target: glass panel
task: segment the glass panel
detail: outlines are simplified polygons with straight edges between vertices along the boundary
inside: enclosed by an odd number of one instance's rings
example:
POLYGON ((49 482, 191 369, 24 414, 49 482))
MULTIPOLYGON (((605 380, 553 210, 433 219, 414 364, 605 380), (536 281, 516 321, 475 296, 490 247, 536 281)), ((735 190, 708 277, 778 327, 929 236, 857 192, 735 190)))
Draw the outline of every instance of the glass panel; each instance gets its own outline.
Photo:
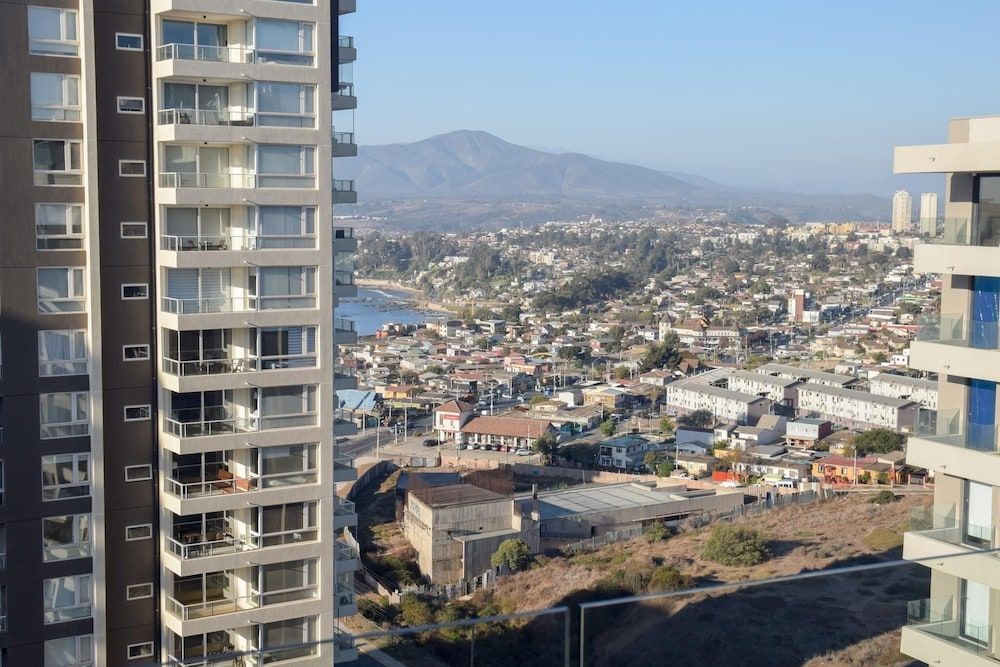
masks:
POLYGON ((1000 176, 981 176, 978 180, 979 196, 978 200, 976 233, 978 246, 1000 246, 1000 176))

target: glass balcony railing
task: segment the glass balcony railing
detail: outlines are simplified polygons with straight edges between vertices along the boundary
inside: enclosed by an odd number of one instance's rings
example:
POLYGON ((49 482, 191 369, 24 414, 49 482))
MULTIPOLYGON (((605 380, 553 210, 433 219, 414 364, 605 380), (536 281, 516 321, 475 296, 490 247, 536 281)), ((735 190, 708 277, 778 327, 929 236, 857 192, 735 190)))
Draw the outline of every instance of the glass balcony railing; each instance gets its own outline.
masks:
POLYGON ((334 94, 339 96, 350 97, 355 96, 354 84, 349 82, 340 82, 337 89, 334 94))
POLYGON ((168 188, 246 189, 252 189, 257 187, 257 178, 255 174, 243 173, 236 174, 218 173, 167 172, 159 173, 159 187, 168 188))
POLYGON ((255 125, 256 115, 254 111, 241 109, 224 109, 220 110, 204 109, 163 109, 158 112, 158 125, 197 125, 220 126, 238 126, 251 127, 255 125))
POLYGON ((1000 349, 1000 322, 974 321, 962 315, 934 315, 921 317, 918 321, 917 341, 929 342, 981 349, 993 350, 1000 349))
POLYGON ((229 374, 267 370, 298 368, 314 368, 317 363, 317 356, 313 354, 285 355, 258 357, 227 357, 223 350, 219 358, 190 358, 200 353, 192 353, 192 355, 181 355, 183 360, 163 357, 163 369, 165 373, 181 377, 229 374))
POLYGON ((351 145, 355 143, 355 134, 352 132, 344 132, 334 131, 332 134, 332 139, 334 144, 351 145))
POLYGON ((909 529, 913 532, 944 543, 982 549, 993 549, 995 544, 993 527, 979 525, 961 520, 957 515, 955 507, 920 507, 911 508, 909 529))
POLYGON ((234 535, 221 531, 198 531, 165 538, 169 551, 184 560, 209 557, 276 547, 286 547, 291 545, 317 541, 320 533, 316 527, 305 527, 303 528, 272 532, 263 534, 252 533, 244 535, 234 535))
POLYGON ((203 235, 191 236, 161 235, 161 249, 174 252, 205 251, 210 251, 282 249, 315 249, 317 245, 317 240, 315 236, 296 235, 265 236, 234 234, 224 234, 217 235, 203 235))
POLYGON ((334 319, 334 327, 336 332, 351 333, 356 332, 356 323, 352 320, 344 318, 336 317, 334 319))
POLYGON ((332 186, 334 192, 356 192, 354 180, 338 179, 333 179, 332 186))
POLYGON ((921 221, 920 230, 925 237, 925 242, 934 244, 985 247, 1000 247, 1000 222, 989 219, 944 218, 933 221, 921 221), (929 229, 925 227, 933 227, 933 234, 929 229))
POLYGON ((355 48, 354 36, 338 36, 338 47, 343 48, 355 48))
POLYGON ((257 311, 262 310, 312 309, 316 308, 317 298, 311 295, 275 295, 269 296, 220 297, 182 299, 171 297, 161 297, 161 311, 179 315, 202 314, 212 314, 257 311))
POLYGON ((205 46, 189 44, 169 43, 158 47, 156 53, 157 61, 171 60, 175 59, 233 63, 251 63, 255 61, 255 54, 253 49, 225 46, 205 46))
POLYGON ((916 437, 938 443, 984 452, 998 452, 996 424, 971 424, 965 411, 951 411, 922 411, 919 416, 915 432, 916 437))
POLYGON ((964 614, 957 614, 956 604, 952 597, 938 597, 912 601, 907 604, 907 625, 919 631, 955 644, 974 654, 989 654, 993 626, 980 620, 968 617, 964 614))
POLYGON ((353 227, 334 227, 334 239, 351 239, 355 238, 355 231, 353 227))
POLYGON ((335 270, 334 273, 335 285, 354 285, 354 275, 353 271, 347 270, 335 270))
POLYGON ((335 515, 340 516, 350 516, 356 514, 356 510, 355 503, 352 501, 344 499, 338 499, 338 501, 335 510, 335 515))

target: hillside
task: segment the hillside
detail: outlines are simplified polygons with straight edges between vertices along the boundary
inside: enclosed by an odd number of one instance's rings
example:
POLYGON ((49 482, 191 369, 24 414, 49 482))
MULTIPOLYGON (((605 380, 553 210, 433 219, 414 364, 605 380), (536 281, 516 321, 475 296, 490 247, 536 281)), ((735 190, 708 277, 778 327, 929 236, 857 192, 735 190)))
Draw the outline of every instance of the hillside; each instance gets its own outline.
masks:
MULTIPOLYGON (((707 595, 695 595, 588 612, 585 642, 588 665, 707 664, 746 665, 912 665, 898 650, 901 624, 905 621, 907 601, 928 596, 929 578, 926 567, 907 565, 707 595)), ((884 506, 871 505, 864 494, 817 504, 788 507, 745 520, 742 525, 761 530, 771 541, 772 558, 756 567, 726 567, 704 560, 701 555, 711 527, 689 530, 652 545, 644 537, 575 556, 540 557, 533 569, 505 578, 496 589, 437 611, 437 619, 570 605, 574 653, 578 644, 578 602, 648 592, 654 571, 668 566, 676 571, 672 588, 773 577, 897 559, 912 507, 930 505, 930 494, 909 496, 884 506)), ((550 639, 562 635, 557 621, 536 620, 513 627, 498 626, 477 635, 476 657, 507 659, 520 666, 556 664, 561 647, 550 639)), ((451 664, 455 656, 468 655, 468 634, 423 635, 416 646, 406 641, 387 649, 410 665, 451 664)))
POLYGON ((691 208, 707 207, 736 209, 748 206, 778 213, 790 219, 871 219, 888 214, 889 200, 872 195, 804 194, 730 187, 691 173, 659 171, 634 164, 604 160, 578 153, 553 153, 517 145, 483 131, 459 130, 414 142, 359 147, 358 158, 336 162, 337 178, 355 178, 361 204, 353 209, 359 214, 412 225, 465 226, 514 222, 528 223, 593 214, 627 217, 650 214, 650 207, 691 208))

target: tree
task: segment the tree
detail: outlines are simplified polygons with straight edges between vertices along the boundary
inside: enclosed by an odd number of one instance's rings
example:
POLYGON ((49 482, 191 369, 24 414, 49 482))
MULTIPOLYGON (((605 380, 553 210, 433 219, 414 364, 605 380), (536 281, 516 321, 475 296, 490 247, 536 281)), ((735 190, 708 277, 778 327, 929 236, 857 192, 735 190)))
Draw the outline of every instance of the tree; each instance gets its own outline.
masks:
POLYGON ((675 428, 673 420, 669 417, 664 416, 660 419, 659 426, 660 431, 665 434, 669 434, 674 432, 675 428))
POLYGON ((852 443, 858 456, 866 456, 871 453, 887 453, 901 449, 904 440, 902 436, 888 429, 871 429, 855 436, 852 443))
POLYGON ((710 411, 703 409, 699 409, 683 415, 678 418, 677 422, 682 426, 694 428, 709 428, 714 426, 715 421, 714 416, 710 411))
POLYGON ((547 465, 551 460, 552 456, 556 450, 557 446, 557 441, 555 437, 550 431, 547 431, 534 441, 532 447, 535 452, 542 455, 544 461, 547 465))
POLYGON ((572 360, 577 358, 580 353, 580 348, 574 345, 568 345, 560 348, 557 355, 560 359, 567 360, 572 360))
POLYGON ((768 542, 762 533, 758 530, 735 524, 722 524, 714 527, 704 548, 702 554, 704 558, 723 565, 737 567, 744 566, 754 566, 764 562, 770 557, 768 542))
POLYGON ((616 378, 620 380, 628 378, 630 375, 630 367, 623 365, 617 366, 614 370, 614 374, 616 378))
POLYGON ((492 556, 490 562, 492 567, 496 568, 505 567, 512 572, 516 572, 525 569, 530 561, 531 553, 529 545, 523 539, 505 539, 498 547, 492 556))
POLYGON ((673 463, 669 461, 665 461, 660 463, 656 466, 656 475, 659 477, 669 477, 675 468, 673 463))
POLYGON ((676 369, 680 361, 680 354, 678 348, 679 342, 675 334, 670 334, 661 341, 653 345, 644 353, 639 362, 640 371, 644 373, 651 370, 663 368, 672 369, 676 369))
POLYGON ((540 394, 531 397, 529 401, 529 405, 534 406, 543 403, 547 402, 548 398, 545 396, 540 394))
POLYGON ((601 423, 599 427, 600 432, 607 437, 611 437, 616 433, 617 429, 616 423, 612 420, 608 419, 601 423))
POLYGON ((413 626, 426 625, 432 623, 434 619, 433 610, 428 602, 418 595, 411 593, 406 593, 402 596, 399 607, 400 614, 407 625, 413 626))

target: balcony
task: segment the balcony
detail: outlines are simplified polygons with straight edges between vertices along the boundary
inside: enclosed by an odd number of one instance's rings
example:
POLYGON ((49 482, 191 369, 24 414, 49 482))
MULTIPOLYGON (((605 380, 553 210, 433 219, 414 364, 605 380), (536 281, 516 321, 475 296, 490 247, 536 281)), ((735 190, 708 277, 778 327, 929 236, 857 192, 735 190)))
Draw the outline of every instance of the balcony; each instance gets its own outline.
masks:
POLYGON ((204 109, 162 109, 157 113, 158 125, 184 125, 219 126, 252 127, 256 125, 256 113, 252 110, 233 108, 220 110, 204 109))
POLYGON ((355 182, 352 180, 338 179, 332 179, 333 201, 334 204, 353 204, 357 203, 357 192, 355 188, 355 182))
MULTIPOLYGON (((334 390, 357 389, 357 379, 355 375, 347 369, 335 370, 334 377, 334 390)), ((337 369, 341 368, 338 364, 337 369)))
POLYGON ((353 36, 340 36, 337 41, 338 49, 338 64, 344 64, 356 61, 357 57, 357 52, 353 36))
MULTIPOLYGON (((319 426, 319 417, 315 410, 315 391, 310 391, 307 398, 295 399, 309 402, 308 409, 305 403, 301 405, 302 413, 249 415, 256 394, 261 402, 270 402, 272 394, 280 404, 282 392, 293 387, 263 387, 258 389, 215 391, 205 392, 206 400, 221 401, 216 404, 207 404, 203 407, 178 407, 167 409, 163 419, 163 429, 166 435, 180 440, 189 439, 211 439, 233 436, 235 444, 246 443, 245 436, 249 434, 319 426), (222 402, 222 393, 233 396, 233 400, 222 402)), ((288 438, 276 433, 276 437, 262 438, 264 445, 281 445, 288 438)), ((209 449, 194 448, 202 451, 210 451, 228 448, 229 442, 225 441, 215 445, 206 445, 209 449)), ((168 392, 168 401, 175 401, 177 397, 190 397, 192 393, 178 393, 168 392)), ((314 390, 314 385, 305 385, 307 389, 314 390)), ((170 449, 176 453, 185 453, 175 449, 170 449)), ((180 446, 180 442, 172 443, 166 443, 180 446)))
POLYGON ((210 189, 253 189, 257 187, 257 175, 249 173, 207 173, 185 172, 164 172, 159 174, 158 184, 160 188, 178 188, 185 189, 189 188, 210 189))
POLYGON ((265 310, 316 309, 317 300, 316 296, 260 296, 193 298, 187 298, 161 297, 161 310, 165 313, 180 315, 250 312, 265 310))
POLYGON ((922 318, 919 322, 916 340, 911 347, 911 367, 937 372, 941 374, 1000 381, 1000 325, 996 322, 974 321, 962 315, 943 315, 922 318))
POLYGON ((996 665, 991 652, 992 626, 976 619, 962 618, 952 597, 942 597, 912 601, 907 606, 907 624, 902 631, 901 652, 930 664, 955 665, 996 665))
POLYGON ((996 425, 969 424, 966 413, 957 411, 925 411, 920 413, 915 433, 907 442, 907 462, 916 466, 945 471, 948 475, 1000 485, 1000 459, 997 438, 996 425))
POLYGON ((332 134, 332 154, 333 158, 352 157, 357 156, 358 152, 358 148, 356 142, 354 132, 342 132, 334 131, 332 134))
POLYGON ((339 530, 351 526, 356 526, 358 520, 355 505, 352 501, 338 498, 334 513, 334 529, 339 530))
POLYGON ((978 572, 977 580, 992 587, 1000 584, 1000 559, 993 550, 996 544, 994 527, 977 525, 959 518, 954 506, 943 508, 914 508, 911 513, 910 530, 904 536, 904 559, 920 561, 924 565, 938 571, 961 578, 972 572, 978 572))
POLYGON ((191 60, 205 62, 234 63, 253 63, 255 59, 255 53, 253 49, 231 46, 204 46, 189 44, 168 43, 156 48, 156 61, 179 60, 191 60))
POLYGON ((335 553, 336 559, 336 566, 338 573, 352 572, 358 568, 358 555, 356 549, 350 544, 342 539, 338 538, 335 542, 336 549, 335 553))
POLYGON ((333 111, 353 110, 357 108, 357 100, 353 83, 341 82, 337 89, 331 97, 331 106, 333 111))
POLYGON ((933 233, 926 235, 922 243, 914 246, 914 260, 915 270, 927 273, 947 273, 967 275, 1000 276, 1000 263, 996 262, 997 250, 1000 245, 1000 226, 990 220, 972 220, 961 218, 950 218, 935 221, 933 233))
POLYGON ((343 15, 352 13, 356 12, 356 0, 338 0, 338 14, 343 15))
POLYGON ((337 253, 356 253, 358 248, 358 242, 355 236, 353 227, 333 227, 333 237, 334 251, 337 253))
POLYGON ((340 345, 352 345, 357 343, 358 337, 355 322, 345 318, 334 317, 334 343, 340 345))
POLYGON ((357 470, 354 466, 354 459, 348 455, 338 453, 334 455, 334 482, 339 483, 339 482, 352 481, 357 478, 357 470))

